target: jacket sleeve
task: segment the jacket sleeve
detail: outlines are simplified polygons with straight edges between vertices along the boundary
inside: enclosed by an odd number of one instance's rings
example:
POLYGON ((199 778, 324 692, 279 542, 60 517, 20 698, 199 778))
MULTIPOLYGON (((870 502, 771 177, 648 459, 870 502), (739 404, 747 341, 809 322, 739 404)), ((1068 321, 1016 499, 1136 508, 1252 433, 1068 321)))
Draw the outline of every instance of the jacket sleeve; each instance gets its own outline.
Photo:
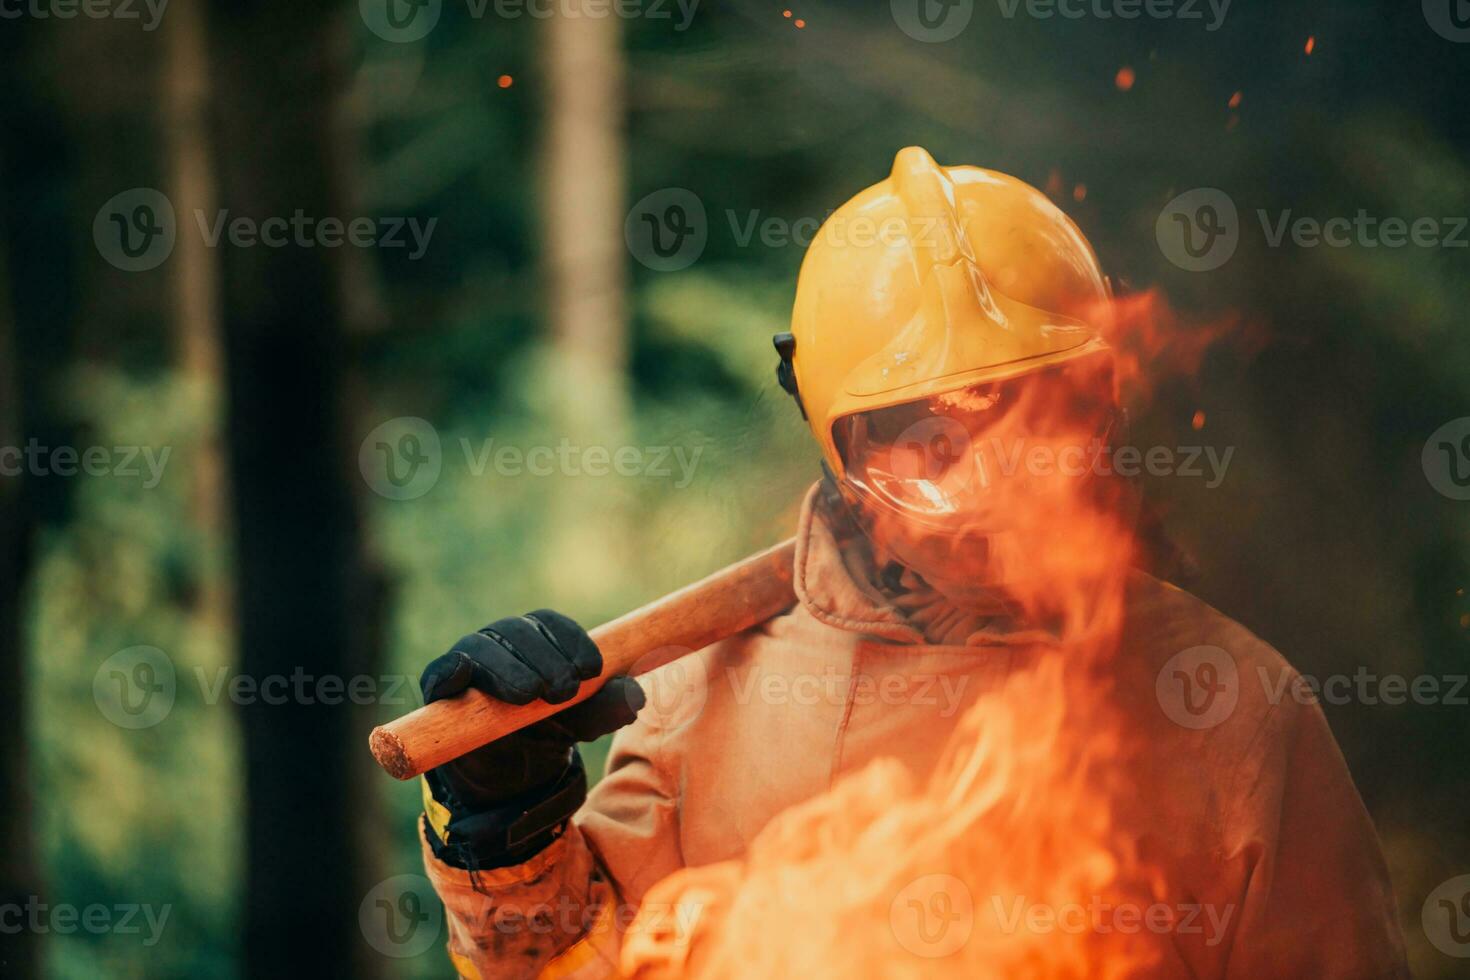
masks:
POLYGON ((1313 977, 1334 980, 1407 977, 1403 946, 1390 884, 1379 841, 1321 709, 1314 703, 1300 705, 1289 696, 1272 708, 1256 738, 1259 766, 1245 767, 1233 805, 1247 809, 1239 823, 1249 835, 1238 845, 1251 862, 1237 915, 1239 924, 1227 960, 1226 978, 1313 977))
POLYGON ((597 784, 565 833, 546 849, 520 866, 469 873, 436 860, 424 840, 423 851, 427 874, 445 906, 450 959, 460 976, 474 980, 575 977, 579 980, 615 976, 621 938, 647 888, 682 865, 676 796, 664 762, 669 740, 649 712, 614 738, 605 777, 597 784))

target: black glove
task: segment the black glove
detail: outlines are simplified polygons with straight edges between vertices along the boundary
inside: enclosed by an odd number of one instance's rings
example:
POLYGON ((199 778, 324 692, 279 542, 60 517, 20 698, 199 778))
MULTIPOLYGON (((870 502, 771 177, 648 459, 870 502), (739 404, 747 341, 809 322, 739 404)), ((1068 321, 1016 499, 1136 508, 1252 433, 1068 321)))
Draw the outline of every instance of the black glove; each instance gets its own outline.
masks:
MULTIPOLYGON (((434 799, 449 812, 446 832, 437 835, 431 825, 429 840, 436 856, 454 866, 469 869, 501 867, 523 862, 554 841, 587 794, 586 777, 574 743, 593 740, 631 722, 646 701, 643 691, 631 677, 615 677, 589 699, 430 771, 425 777, 434 799)), ((431 662, 420 677, 425 704, 455 695, 472 687, 509 704, 523 705, 540 698, 554 705, 574 697, 582 681, 600 674, 603 658, 588 634, 568 617, 550 610, 538 610, 525 616, 502 619, 460 639, 448 652, 431 662)))

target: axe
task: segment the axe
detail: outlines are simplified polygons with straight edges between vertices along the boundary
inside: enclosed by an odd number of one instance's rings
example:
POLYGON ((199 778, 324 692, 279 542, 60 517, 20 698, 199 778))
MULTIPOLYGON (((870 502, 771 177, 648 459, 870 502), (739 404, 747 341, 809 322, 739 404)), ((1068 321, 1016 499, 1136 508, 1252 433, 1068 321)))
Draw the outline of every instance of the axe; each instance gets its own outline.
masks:
POLYGON ((795 600, 792 582, 795 540, 791 538, 589 631, 603 657, 603 671, 598 677, 582 682, 573 699, 555 705, 539 700, 519 706, 502 702, 472 688, 454 697, 428 704, 372 731, 368 744, 383 770, 404 781, 552 715, 591 696, 611 677, 626 674, 637 676, 756 625, 789 608, 795 600))

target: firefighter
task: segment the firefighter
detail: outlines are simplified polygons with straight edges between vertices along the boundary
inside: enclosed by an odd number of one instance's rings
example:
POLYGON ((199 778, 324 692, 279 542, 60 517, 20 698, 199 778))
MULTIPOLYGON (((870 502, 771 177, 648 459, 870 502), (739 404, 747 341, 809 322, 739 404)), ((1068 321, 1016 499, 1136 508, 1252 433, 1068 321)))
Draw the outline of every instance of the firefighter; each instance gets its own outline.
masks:
MULTIPOLYGON (((1090 465, 1119 432, 1109 347, 1087 319, 1111 294, 1093 250, 1075 225, 1037 189, 980 167, 941 167, 922 148, 899 152, 890 175, 834 211, 812 242, 800 271, 790 333, 777 336, 779 383, 794 397, 819 446, 825 475, 804 502, 797 531, 794 609, 635 681, 617 677, 591 699, 426 774, 422 834, 427 871, 449 914, 449 956, 462 977, 614 976, 621 936, 649 888, 676 870, 738 858, 767 821, 883 755, 925 777, 967 705, 1052 648, 1055 638, 1034 603, 1016 603, 1005 586, 1027 544, 1025 523, 1012 520, 1012 502, 1036 499, 1031 486, 977 449, 996 430, 1044 439, 1049 429, 1088 434, 1071 463, 1106 498, 1114 484, 1090 465), (616 731, 605 777, 590 794, 575 743, 616 731)), ((1160 975, 1227 977, 1384 977, 1404 974, 1402 946, 1379 842, 1320 710, 1253 682, 1257 676, 1296 677, 1274 649, 1189 594, 1136 571, 1130 574, 1115 666, 1119 699, 1149 750, 1137 776, 1137 831, 1179 898, 1234 909, 1227 934, 1216 944, 1172 943, 1160 975), (1155 680, 1171 656, 1200 646, 1227 651, 1238 679, 1229 716, 1209 726, 1179 723, 1154 700, 1155 680)), ((546 610, 501 620, 463 638, 423 671, 426 703, 475 688, 508 703, 565 702, 602 664, 586 631, 565 616, 546 610)))

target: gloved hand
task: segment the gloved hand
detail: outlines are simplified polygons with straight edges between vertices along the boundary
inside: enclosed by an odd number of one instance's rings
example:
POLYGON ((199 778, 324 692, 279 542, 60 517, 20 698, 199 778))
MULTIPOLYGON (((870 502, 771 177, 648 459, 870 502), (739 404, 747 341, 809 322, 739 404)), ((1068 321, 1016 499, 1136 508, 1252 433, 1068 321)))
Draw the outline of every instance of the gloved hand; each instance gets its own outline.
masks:
MULTIPOLYGON (((445 826, 435 827, 434 808, 430 803, 430 843, 437 857, 455 866, 468 869, 501 867, 523 862, 554 841, 586 796, 586 777, 574 743, 592 740, 630 723, 646 701, 643 691, 631 677, 615 677, 589 699, 432 770, 425 777, 432 799, 449 814, 445 826)), ((509 704, 523 705, 539 698, 556 705, 575 696, 581 681, 596 677, 602 669, 602 656, 587 633, 568 617, 550 610, 538 610, 524 616, 502 619, 460 639, 449 651, 428 664, 420 679, 425 704, 452 696, 472 687, 509 704)))

